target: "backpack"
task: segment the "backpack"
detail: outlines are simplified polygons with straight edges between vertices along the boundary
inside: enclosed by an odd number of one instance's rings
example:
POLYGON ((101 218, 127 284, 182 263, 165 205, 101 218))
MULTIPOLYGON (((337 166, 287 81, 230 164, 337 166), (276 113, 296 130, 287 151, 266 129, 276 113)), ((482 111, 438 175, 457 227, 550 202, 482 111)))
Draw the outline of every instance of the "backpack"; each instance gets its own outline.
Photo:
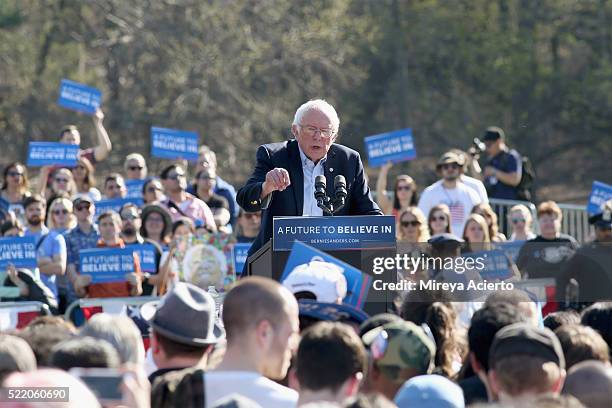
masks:
MULTIPOLYGON (((535 170, 530 159, 526 156, 522 155, 515 150, 508 151, 521 162, 521 178, 518 185, 514 187, 517 189, 517 195, 519 200, 528 201, 532 200, 532 192, 533 184, 535 180, 536 176, 535 170)), ((504 167, 506 164, 507 158, 504 162, 504 167)))

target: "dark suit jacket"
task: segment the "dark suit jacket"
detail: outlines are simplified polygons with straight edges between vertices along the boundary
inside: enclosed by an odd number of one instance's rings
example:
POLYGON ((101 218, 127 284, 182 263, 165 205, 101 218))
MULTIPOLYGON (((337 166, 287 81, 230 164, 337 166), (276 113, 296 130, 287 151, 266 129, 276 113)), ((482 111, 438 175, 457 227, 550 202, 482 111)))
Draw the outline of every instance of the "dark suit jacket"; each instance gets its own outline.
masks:
MULTIPOLYGON (((260 146, 257 152, 257 162, 253 173, 244 187, 240 188, 237 194, 237 201, 240 206, 247 211, 252 212, 263 210, 261 227, 260 232, 249 251, 249 256, 255 252, 272 237, 273 227, 272 222, 274 216, 298 216, 302 215, 304 200, 302 164, 297 141, 293 140, 277 143, 273 143, 260 146), (284 168, 289 171, 291 185, 283 191, 274 191, 266 209, 260 197, 266 174, 274 168, 284 168)), ((364 176, 364 169, 359 154, 355 151, 342 145, 332 144, 327 154, 327 159, 324 165, 324 172, 327 183, 327 196, 334 197, 334 177, 342 174, 346 180, 348 194, 344 208, 336 215, 382 215, 381 211, 370 195, 370 191, 364 176)))

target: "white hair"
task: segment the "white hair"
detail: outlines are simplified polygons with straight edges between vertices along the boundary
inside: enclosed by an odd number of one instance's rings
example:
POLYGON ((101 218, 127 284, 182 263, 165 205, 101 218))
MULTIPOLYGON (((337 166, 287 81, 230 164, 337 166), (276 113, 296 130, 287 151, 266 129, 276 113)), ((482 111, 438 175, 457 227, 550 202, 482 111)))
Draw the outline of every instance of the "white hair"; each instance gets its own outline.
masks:
POLYGON ((337 132, 339 128, 340 122, 338 115, 334 107, 326 101, 322 99, 317 99, 308 101, 300 106, 297 110, 294 117, 293 124, 295 125, 299 125, 304 115, 308 112, 313 110, 317 110, 321 112, 326 115, 330 119, 334 132, 337 132))

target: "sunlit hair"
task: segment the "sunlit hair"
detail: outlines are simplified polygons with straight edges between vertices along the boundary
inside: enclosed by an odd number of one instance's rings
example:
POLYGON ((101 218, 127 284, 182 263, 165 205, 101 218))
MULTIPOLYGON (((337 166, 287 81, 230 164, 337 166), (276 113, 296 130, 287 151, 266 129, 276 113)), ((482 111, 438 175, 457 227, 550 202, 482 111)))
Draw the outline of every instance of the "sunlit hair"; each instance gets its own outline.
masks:
POLYGON ((68 212, 67 216, 69 221, 66 226, 69 229, 76 227, 77 223, 76 218, 74 214, 73 208, 73 204, 68 198, 64 197, 59 197, 52 201, 49 207, 49 215, 46 221, 47 227, 51 229, 55 229, 59 227, 55 221, 55 217, 53 211, 58 208, 65 208, 68 212))
POLYGON ((339 130, 340 121, 338 115, 334 107, 326 101, 321 99, 314 99, 316 100, 311 100, 301 105, 297 110, 294 117, 293 124, 296 125, 300 125, 303 117, 306 113, 313 110, 317 110, 327 115, 331 122, 335 134, 339 130))
MULTIPOLYGON (((88 190, 96 185, 95 176, 95 169, 89 160, 85 157, 80 157, 78 160, 78 165, 84 166, 86 173, 83 183, 87 190, 88 190)), ((74 173, 73 174, 74 179, 74 173)))
POLYGON ((447 226, 445 230, 446 233, 451 233, 451 215, 449 207, 445 204, 440 204, 431 208, 430 213, 429 211, 427 222, 429 230, 430 235, 434 235, 433 229, 431 227, 432 220, 435 213, 439 211, 443 213, 447 220, 447 226))
POLYGON ((556 215, 558 220, 562 220, 562 214, 561 210, 556 203, 557 202, 551 201, 545 201, 540 204, 537 208, 537 214, 538 218, 542 216, 543 214, 556 215))
POLYGON ((397 175, 394 185, 394 195, 393 208, 397 210, 402 209, 397 195, 397 191, 399 183, 403 181, 408 184, 411 188, 412 193, 411 198, 409 204, 411 206, 416 206, 418 202, 417 189, 416 183, 413 178, 407 175, 397 175))
POLYGON ((466 235, 468 227, 471 222, 475 222, 482 228, 483 232, 483 238, 482 243, 489 243, 491 242, 490 238, 489 231, 486 219, 482 216, 478 214, 473 213, 469 215, 466 221, 463 233, 463 238, 466 242, 470 242, 466 235))
POLYGON ((485 221, 487 216, 491 218, 491 223, 490 227, 487 222, 488 234, 492 242, 499 233, 498 219, 497 215, 490 205, 486 203, 481 203, 476 205, 472 209, 472 213, 478 213, 482 212, 485 216, 485 221))
POLYGON ((128 163, 133 160, 143 165, 144 169, 146 169, 147 168, 146 161, 143 155, 139 153, 131 153, 126 156, 124 163, 124 168, 127 172, 128 168, 128 163))
POLYGON ((417 242, 427 242, 430 237, 429 229, 427 223, 427 221, 423 213, 419 208, 415 206, 409 207, 401 213, 398 219, 398 224, 396 228, 398 232, 398 239, 402 240, 406 238, 403 233, 403 229, 401 226, 401 222, 404 216, 408 214, 416 218, 416 220, 420 222, 419 230, 417 240, 417 242))
POLYGON ((22 167, 23 171, 23 176, 21 177, 21 181, 20 185, 21 189, 20 193, 23 195, 28 191, 29 187, 29 182, 27 174, 27 168, 22 163, 18 162, 13 162, 8 165, 4 168, 3 175, 3 182, 1 190, 5 190, 8 188, 7 181, 8 173, 11 169, 15 169, 18 167, 22 167))
POLYGON ((72 172, 66 168, 61 168, 56 170, 53 174, 52 179, 52 190, 54 194, 60 193, 54 187, 56 182, 55 180, 59 175, 63 175, 68 178, 68 182, 66 186, 66 192, 70 197, 78 193, 77 189, 72 172))

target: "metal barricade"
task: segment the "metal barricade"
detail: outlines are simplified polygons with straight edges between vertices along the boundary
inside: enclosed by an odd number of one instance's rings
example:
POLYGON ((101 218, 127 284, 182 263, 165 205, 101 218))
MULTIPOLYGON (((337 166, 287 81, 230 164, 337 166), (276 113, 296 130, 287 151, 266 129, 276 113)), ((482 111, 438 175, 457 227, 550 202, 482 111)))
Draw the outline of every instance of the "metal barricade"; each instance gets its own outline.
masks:
POLYGON ((0 302, 0 330, 17 329, 24 327, 34 318, 41 315, 51 315, 51 312, 47 304, 36 301, 19 301, 15 302, 0 302))
POLYGON ((83 308, 100 307, 107 312, 111 313, 116 312, 121 310, 123 306, 138 306, 152 301, 156 301, 160 299, 160 297, 154 296, 140 296, 138 297, 128 297, 106 298, 86 298, 77 300, 71 303, 66 310, 64 317, 65 320, 71 320, 72 312, 78 307, 83 308))
POLYGON ((508 220, 508 214, 513 206, 521 204, 527 207, 531 213, 532 217, 532 226, 533 232, 537 234, 540 231, 537 223, 537 213, 535 205, 530 202, 524 201, 490 198, 489 201, 491 207, 496 213, 498 217, 498 223, 500 232, 504 233, 508 238, 512 232, 508 220))
POLYGON ((583 243, 591 240, 594 234, 594 228, 588 223, 589 216, 584 205, 566 204, 562 204, 558 203, 558 205, 561 210, 563 215, 561 231, 572 236, 581 243, 583 243))

